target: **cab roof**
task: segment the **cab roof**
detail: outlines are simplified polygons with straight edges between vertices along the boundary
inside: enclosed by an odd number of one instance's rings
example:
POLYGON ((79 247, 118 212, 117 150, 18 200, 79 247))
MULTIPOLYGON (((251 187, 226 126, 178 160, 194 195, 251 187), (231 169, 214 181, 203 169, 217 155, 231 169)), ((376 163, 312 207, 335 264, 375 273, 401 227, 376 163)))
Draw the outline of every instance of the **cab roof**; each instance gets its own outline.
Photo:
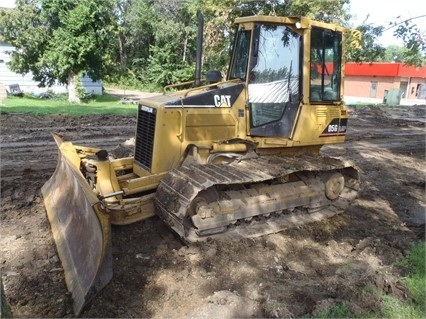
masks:
POLYGON ((297 28, 304 28, 302 29, 310 28, 314 26, 323 28, 338 31, 343 31, 347 29, 336 24, 323 22, 310 19, 310 18, 302 16, 290 16, 286 17, 282 16, 257 15, 251 16, 239 17, 235 19, 235 24, 257 23, 278 24, 290 24, 295 25, 298 21, 301 25, 297 28))

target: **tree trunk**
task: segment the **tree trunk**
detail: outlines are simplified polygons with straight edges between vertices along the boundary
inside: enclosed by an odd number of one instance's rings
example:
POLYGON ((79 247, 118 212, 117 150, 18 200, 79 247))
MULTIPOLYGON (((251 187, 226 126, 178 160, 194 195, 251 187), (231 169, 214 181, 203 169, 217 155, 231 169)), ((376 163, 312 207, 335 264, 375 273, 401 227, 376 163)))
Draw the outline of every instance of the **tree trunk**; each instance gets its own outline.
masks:
POLYGON ((183 55, 183 62, 186 62, 186 54, 187 50, 188 38, 186 33, 185 36, 184 42, 183 55))
POLYGON ((119 34, 119 47, 120 61, 120 65, 125 67, 126 66, 128 61, 126 49, 126 39, 123 33, 121 31, 119 34))
POLYGON ((78 75, 71 71, 68 76, 68 101, 72 103, 81 103, 81 100, 79 96, 78 97, 77 86, 79 83, 80 79, 78 75))

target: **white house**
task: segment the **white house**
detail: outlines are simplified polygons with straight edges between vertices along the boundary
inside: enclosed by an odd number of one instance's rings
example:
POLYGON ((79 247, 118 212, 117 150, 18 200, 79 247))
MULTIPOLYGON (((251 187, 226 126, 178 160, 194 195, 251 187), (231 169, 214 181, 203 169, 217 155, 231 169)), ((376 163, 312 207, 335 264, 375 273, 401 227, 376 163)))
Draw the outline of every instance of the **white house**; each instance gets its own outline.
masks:
MULTIPOLYGON (((6 88, 10 85, 14 84, 18 84, 23 92, 30 93, 39 94, 48 90, 52 90, 56 93, 68 93, 67 86, 59 83, 52 86, 43 88, 39 87, 39 82, 34 81, 31 72, 23 76, 10 70, 7 63, 10 62, 10 54, 14 49, 14 47, 4 42, 0 42, 0 81, 6 88)), ((83 88, 85 89, 87 93, 92 93, 96 95, 102 95, 102 81, 97 81, 93 82, 86 74, 81 80, 83 88)))

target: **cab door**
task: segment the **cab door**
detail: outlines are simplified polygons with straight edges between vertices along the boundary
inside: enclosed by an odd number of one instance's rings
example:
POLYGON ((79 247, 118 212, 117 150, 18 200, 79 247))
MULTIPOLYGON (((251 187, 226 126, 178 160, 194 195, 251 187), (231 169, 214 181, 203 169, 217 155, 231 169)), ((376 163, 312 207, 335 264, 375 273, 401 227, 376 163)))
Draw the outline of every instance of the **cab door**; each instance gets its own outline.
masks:
POLYGON ((250 111, 250 135, 255 136, 270 136, 289 137, 293 127, 300 102, 301 49, 302 39, 301 35, 284 25, 278 25, 258 24, 253 28, 252 53, 248 76, 248 104, 250 111))

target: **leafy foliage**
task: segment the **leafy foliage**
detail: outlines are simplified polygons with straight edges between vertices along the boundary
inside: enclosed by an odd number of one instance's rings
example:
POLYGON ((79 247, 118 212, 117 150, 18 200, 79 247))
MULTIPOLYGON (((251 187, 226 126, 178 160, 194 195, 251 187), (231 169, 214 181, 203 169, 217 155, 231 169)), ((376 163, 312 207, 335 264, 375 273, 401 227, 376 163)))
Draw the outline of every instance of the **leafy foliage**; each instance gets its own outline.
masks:
POLYGON ((403 62, 410 65, 420 66, 424 64, 426 59, 426 42, 425 35, 422 35, 421 31, 413 21, 416 18, 412 18, 401 22, 391 22, 389 29, 394 28, 394 36, 402 39, 405 45, 405 49, 403 56, 403 62))
POLYGON ((10 68, 15 71, 23 74, 31 72, 35 80, 40 82, 41 86, 51 85, 56 81, 69 84, 81 72, 85 72, 94 80, 102 79, 112 61, 109 48, 111 40, 114 35, 116 23, 112 13, 115 4, 114 0, 94 0, 90 1, 78 0, 17 0, 17 7, 11 10, 1 10, 0 19, 1 32, 3 39, 13 45, 17 49, 12 53, 10 68))
POLYGON ((383 26, 375 27, 369 24, 365 24, 355 28, 362 33, 360 48, 353 47, 349 45, 346 46, 346 61, 361 62, 371 62, 380 61, 384 59, 386 49, 382 45, 378 43, 378 38, 382 33, 384 28, 383 26))
POLYGON ((414 20, 425 16, 414 17, 400 22, 400 17, 396 17, 395 21, 389 22, 388 26, 375 26, 368 21, 368 15, 361 25, 356 27, 362 34, 362 44, 360 48, 356 48, 347 46, 347 52, 346 57, 347 61, 360 62, 390 62, 397 61, 405 64, 419 67, 425 64, 426 58, 426 41, 425 36, 418 27, 414 24, 414 20), (403 40, 404 46, 399 48, 397 55, 389 56, 396 48, 389 48, 390 52, 386 53, 388 48, 384 48, 379 42, 379 38, 383 33, 393 31, 394 36, 403 40))

